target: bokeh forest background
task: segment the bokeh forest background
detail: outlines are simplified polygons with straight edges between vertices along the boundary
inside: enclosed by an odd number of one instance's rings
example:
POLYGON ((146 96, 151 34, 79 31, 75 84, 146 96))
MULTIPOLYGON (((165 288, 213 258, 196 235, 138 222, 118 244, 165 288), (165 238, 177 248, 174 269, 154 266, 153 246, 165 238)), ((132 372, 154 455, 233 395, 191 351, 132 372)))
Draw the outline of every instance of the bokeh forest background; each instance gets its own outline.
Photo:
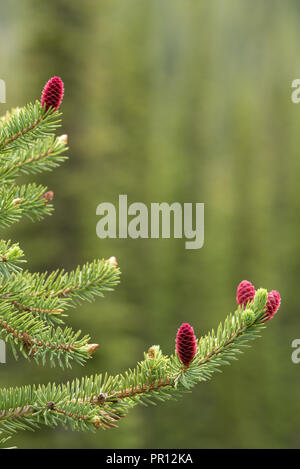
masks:
POLYGON ((122 421, 118 430, 99 431, 95 434, 46 429, 35 433, 19 433, 12 442, 21 448, 205 448, 300 447, 300 366, 291 362, 291 342, 300 335, 299 287, 300 273, 300 106, 291 102, 291 81, 300 77, 300 3, 296 0, 237 1, 147 0, 11 0, 0 4, 0 76, 7 84, 7 104, 0 104, 0 111, 38 99, 42 86, 52 75, 61 75, 65 84, 63 132, 69 135, 70 159, 54 172, 29 178, 45 184, 55 192, 55 213, 42 222, 33 224, 23 220, 3 233, 3 237, 18 241, 25 251, 30 271, 45 271, 63 267, 69 270, 92 258, 116 256, 122 271, 122 283, 104 298, 70 311, 69 324, 90 334, 101 346, 86 368, 76 366, 70 371, 40 367, 21 359, 16 363, 9 352, 7 364, 0 367, 0 385, 57 382, 98 372, 118 373, 133 367, 150 345, 159 343, 167 354, 173 352, 176 330, 182 322, 190 322, 199 336, 216 325, 235 307, 235 292, 238 282, 246 277, 258 286, 280 290, 282 298, 280 313, 248 351, 210 382, 200 385, 176 403, 172 401, 156 407, 137 407, 122 421), (205 202, 205 242, 203 249, 187 251, 183 240, 165 240, 98 239, 96 235, 96 206, 103 201, 117 203, 119 194, 128 194, 128 202, 205 202))

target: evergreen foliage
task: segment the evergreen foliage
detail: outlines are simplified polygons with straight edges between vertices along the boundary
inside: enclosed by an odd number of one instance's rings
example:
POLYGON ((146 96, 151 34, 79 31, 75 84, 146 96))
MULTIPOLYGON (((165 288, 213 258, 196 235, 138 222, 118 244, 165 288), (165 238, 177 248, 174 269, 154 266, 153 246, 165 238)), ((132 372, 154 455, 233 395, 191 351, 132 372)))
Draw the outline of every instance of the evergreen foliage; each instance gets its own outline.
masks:
MULTIPOLYGON (((164 355, 159 346, 151 346, 136 367, 116 376, 99 374, 63 384, 54 384, 0 389, 0 430, 3 434, 2 443, 16 431, 37 429, 41 424, 54 427, 60 424, 75 430, 91 430, 117 427, 120 419, 124 417, 131 408, 138 404, 146 405, 177 398, 200 382, 208 380, 223 365, 228 364, 248 346, 248 342, 259 336, 265 325, 265 311, 268 295, 266 290, 260 288, 246 308, 240 306, 217 328, 198 340, 190 360, 183 364, 176 352, 170 356, 164 355)), ((0 244, 0 337, 10 345, 16 358, 20 354, 26 359, 53 366, 70 367, 73 361, 84 365, 99 345, 90 343, 90 337, 65 325, 66 311, 84 301, 91 301, 118 285, 120 272, 113 259, 92 261, 69 273, 63 271, 35 274, 21 268, 25 258, 19 245, 2 240, 0 244)), ((53 194, 44 187, 31 184, 18 187, 15 181, 19 174, 32 174, 53 169, 65 159, 66 139, 54 136, 54 131, 59 127, 61 114, 51 108, 46 110, 37 102, 8 113, 1 121, 0 136, 0 225, 4 227, 19 220, 24 215, 36 221, 51 213, 53 194)))

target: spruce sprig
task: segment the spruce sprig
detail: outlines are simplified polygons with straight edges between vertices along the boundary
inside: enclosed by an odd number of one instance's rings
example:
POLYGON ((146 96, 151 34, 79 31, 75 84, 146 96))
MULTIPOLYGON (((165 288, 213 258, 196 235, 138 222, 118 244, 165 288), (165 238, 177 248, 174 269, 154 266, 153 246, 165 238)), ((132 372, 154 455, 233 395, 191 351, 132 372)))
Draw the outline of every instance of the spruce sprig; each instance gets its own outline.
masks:
POLYGON ((188 367, 184 366, 176 354, 165 356, 157 345, 150 347, 143 359, 135 368, 115 376, 101 374, 58 385, 54 383, 44 386, 32 387, 28 386, 9 390, 0 390, 0 402, 7 402, 0 411, 0 429, 12 432, 20 428, 33 428, 40 424, 51 425, 61 424, 70 426, 74 430, 89 430, 93 428, 115 428, 118 424, 118 420, 124 417, 131 408, 138 404, 147 405, 178 398, 198 383, 209 380, 220 367, 237 358, 235 354, 242 353, 247 343, 258 337, 265 326, 264 314, 267 297, 267 291, 261 288, 256 294, 254 301, 248 304, 247 311, 240 308, 232 315, 230 314, 218 328, 218 335, 212 331, 198 341, 196 355, 188 367), (14 402, 14 396, 19 396, 14 402))
POLYGON ((43 197, 47 190, 47 187, 33 183, 26 185, 19 186, 13 185, 4 185, 0 187, 0 227, 6 227, 20 220, 23 215, 33 221, 41 220, 44 216, 52 214, 53 206, 43 197))
POLYGON ((30 145, 34 144, 38 138, 43 138, 54 133, 61 121, 61 113, 58 111, 52 112, 52 109, 45 110, 37 100, 34 104, 29 104, 21 108, 16 108, 9 114, 2 119, 2 125, 0 129, 0 153, 11 152, 14 150, 26 149, 30 145))
POLYGON ((62 138, 65 136, 57 137, 51 135, 44 138, 33 141, 32 144, 20 149, 13 149, 4 153, 1 158, 0 175, 0 182, 3 184, 12 183, 19 174, 35 174, 44 171, 49 171, 60 165, 67 157, 62 154, 67 150, 66 139, 62 138))
POLYGON ((27 261, 24 258, 24 254, 18 243, 11 244, 11 241, 0 240, 0 276, 8 278, 12 273, 16 273, 21 271, 21 264, 27 261))

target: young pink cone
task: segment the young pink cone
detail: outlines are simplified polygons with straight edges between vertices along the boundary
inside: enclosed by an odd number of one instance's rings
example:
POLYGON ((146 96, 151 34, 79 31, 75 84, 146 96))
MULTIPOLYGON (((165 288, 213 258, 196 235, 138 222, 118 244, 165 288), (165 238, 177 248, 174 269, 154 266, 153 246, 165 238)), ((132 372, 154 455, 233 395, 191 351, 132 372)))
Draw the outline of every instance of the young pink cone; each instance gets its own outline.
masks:
POLYGON ((63 98, 64 92, 64 86, 62 81, 60 77, 56 76, 50 78, 43 89, 41 99, 41 103, 42 107, 45 107, 46 112, 51 107, 53 108, 53 112, 59 108, 61 104, 63 98))
POLYGON ((179 358, 184 365, 188 366, 193 359, 196 353, 197 345, 197 341, 194 332, 193 328, 187 323, 183 323, 180 327, 177 332, 176 341, 176 351, 179 358))
POLYGON ((273 290, 268 293, 268 297, 266 305, 266 317, 265 321, 267 321, 274 317, 280 306, 281 300, 281 298, 279 292, 275 290, 273 290))
POLYGON ((247 303, 253 301, 256 292, 254 287, 252 283, 246 280, 242 280, 238 286, 237 291, 236 300, 238 304, 245 307, 247 303))

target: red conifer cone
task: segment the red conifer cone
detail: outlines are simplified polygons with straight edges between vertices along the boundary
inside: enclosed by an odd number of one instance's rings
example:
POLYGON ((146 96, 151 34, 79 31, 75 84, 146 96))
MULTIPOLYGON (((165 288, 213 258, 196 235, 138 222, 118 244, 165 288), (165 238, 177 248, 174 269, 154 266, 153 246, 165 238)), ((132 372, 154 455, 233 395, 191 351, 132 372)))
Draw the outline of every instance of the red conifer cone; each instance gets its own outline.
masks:
POLYGON ((275 290, 273 290, 268 293, 268 297, 266 305, 266 317, 265 321, 266 321, 270 319, 275 315, 279 308, 280 307, 281 299, 279 292, 275 290))
POLYGON ((60 77, 56 76, 49 79, 44 88, 42 93, 41 100, 41 104, 47 112, 50 107, 54 108, 53 111, 58 109, 60 106, 63 98, 64 92, 64 86, 62 81, 60 77))
POLYGON ((176 338, 176 351, 182 363, 187 367, 193 359, 196 353, 197 345, 197 341, 194 332, 193 328, 187 323, 183 323, 178 330, 176 338))
POLYGON ((246 306, 248 302, 254 301, 253 300, 255 296, 255 289, 252 283, 246 280, 242 280, 238 286, 237 291, 236 300, 239 305, 246 306))

